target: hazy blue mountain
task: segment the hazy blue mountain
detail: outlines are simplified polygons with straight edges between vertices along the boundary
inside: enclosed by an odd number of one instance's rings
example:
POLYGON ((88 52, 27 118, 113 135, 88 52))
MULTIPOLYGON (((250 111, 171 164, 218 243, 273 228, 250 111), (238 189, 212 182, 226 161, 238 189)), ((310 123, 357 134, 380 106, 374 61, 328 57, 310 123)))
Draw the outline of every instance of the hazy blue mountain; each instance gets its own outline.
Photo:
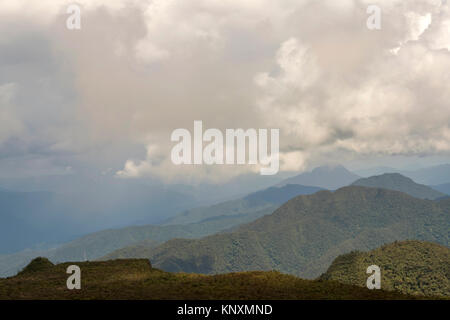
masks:
POLYGON ((256 212, 264 211, 270 213, 283 203, 296 196, 304 194, 311 194, 323 189, 316 187, 297 185, 285 185, 281 187, 273 187, 257 192, 251 194, 243 198, 220 203, 212 206, 196 208, 189 210, 187 210, 176 216, 167 220, 164 225, 185 224, 199 222, 204 220, 222 216, 245 215, 252 214, 256 212))
POLYGON ((444 184, 432 186, 433 189, 443 193, 447 195, 450 195, 450 183, 446 183, 448 184, 444 184))
POLYGON ((243 198, 243 200, 248 202, 251 205, 256 205, 260 203, 267 202, 278 204, 282 204, 287 201, 299 195, 303 195, 312 194, 317 192, 323 190, 323 188, 308 186, 299 185, 293 184, 289 184, 282 187, 271 187, 267 189, 257 192, 251 194, 243 198))
POLYGON ((450 164, 441 164, 443 165, 434 166, 420 169, 412 171, 400 171, 400 173, 410 178, 419 183, 427 185, 436 185, 445 184, 450 182, 450 164))
POLYGON ((385 173, 398 173, 400 170, 397 169, 392 167, 382 166, 378 166, 380 167, 376 167, 360 170, 354 171, 355 173, 356 174, 362 177, 369 177, 374 176, 381 175, 385 173))
POLYGON ((432 200, 441 198, 445 196, 445 194, 435 190, 430 187, 416 183, 411 179, 400 174, 396 173, 387 173, 382 175, 365 178, 360 179, 354 182, 352 185, 378 188, 382 188, 392 190, 400 191, 421 199, 428 199, 432 200))
POLYGON ((314 186, 326 189, 334 190, 339 188, 350 184, 360 178, 359 176, 351 172, 342 166, 338 165, 339 166, 325 166, 316 168, 310 172, 306 172, 296 176, 284 180, 276 186, 283 186, 289 184, 296 184, 303 185, 314 186))

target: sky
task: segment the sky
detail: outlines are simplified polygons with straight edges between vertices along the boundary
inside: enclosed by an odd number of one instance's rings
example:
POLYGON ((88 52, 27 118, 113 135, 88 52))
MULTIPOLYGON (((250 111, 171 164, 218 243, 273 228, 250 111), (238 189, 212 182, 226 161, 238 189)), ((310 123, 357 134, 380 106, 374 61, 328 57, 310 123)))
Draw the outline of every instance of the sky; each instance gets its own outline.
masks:
POLYGON ((81 7, 81 30, 70 30, 66 27, 67 9, 73 1, 57 0, 0 0, 0 178, 77 174, 81 172, 111 176, 121 179, 155 178, 168 183, 217 182, 260 170, 254 166, 175 166, 170 160, 171 134, 177 127, 192 130, 194 120, 201 120, 206 128, 276 128, 280 130, 280 172, 302 171, 327 162, 350 164, 359 168, 378 165, 447 162, 450 152, 450 9, 447 1, 435 0, 338 0, 192 0, 188 1, 160 0, 80 0, 76 2, 81 7), (381 8, 381 30, 369 30, 367 7, 374 4, 381 8))

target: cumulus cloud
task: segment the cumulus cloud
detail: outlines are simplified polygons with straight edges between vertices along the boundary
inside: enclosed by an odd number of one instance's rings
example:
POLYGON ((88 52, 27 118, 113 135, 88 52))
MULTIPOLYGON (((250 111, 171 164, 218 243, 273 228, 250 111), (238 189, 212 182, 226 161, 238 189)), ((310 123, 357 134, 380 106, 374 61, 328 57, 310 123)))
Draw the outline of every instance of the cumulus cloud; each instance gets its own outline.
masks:
MULTIPOLYGON (((123 169, 117 172, 116 176, 120 178, 137 178, 145 176, 158 178, 168 183, 177 183, 181 181, 185 183, 196 184, 201 181, 206 181, 219 184, 230 179, 230 178, 249 173, 259 173, 261 165, 223 165, 214 167, 205 165, 183 165, 177 166, 174 170, 174 165, 171 160, 166 155, 171 152, 169 148, 161 148, 157 145, 153 144, 149 144, 146 148, 147 152, 144 160, 127 160, 123 169)), ((298 165, 292 164, 294 169, 298 169, 298 165)))
MULTIPOLYGON (((392 29, 404 28, 404 33, 391 34, 392 38, 388 43, 389 31, 370 54, 362 53, 363 48, 357 48, 355 52, 348 52, 345 42, 335 46, 327 53, 321 52, 320 46, 303 42, 298 38, 289 39, 282 44, 276 56, 279 71, 274 77, 264 73, 256 76, 256 83, 261 87, 260 110, 266 116, 266 123, 272 126, 278 126, 285 135, 282 141, 286 150, 298 149, 303 151, 300 161, 307 159, 314 160, 323 153, 328 154, 344 150, 357 155, 378 154, 394 155, 435 154, 450 152, 449 133, 450 114, 449 103, 450 85, 446 71, 450 66, 450 56, 448 50, 438 50, 426 40, 434 28, 441 29, 442 15, 447 9, 438 12, 437 26, 432 25, 432 16, 437 10, 431 6, 426 14, 410 12, 406 14, 398 13, 398 20, 393 23, 392 29), (323 56, 329 54, 336 63, 342 58, 346 63, 345 54, 356 56, 355 62, 337 73, 325 67, 323 56), (394 43, 400 44, 395 55, 386 54, 394 43), (360 54, 364 54, 364 61, 357 59, 360 54)), ((357 30, 354 35, 356 39, 365 30, 357 30)))
POLYGON ((382 30, 371 31, 366 28, 367 7, 373 0, 298 0, 280 1, 260 0, 242 1, 194 0, 190 1, 158 0, 78 0, 82 10, 82 30, 72 31, 65 29, 66 8, 72 1, 32 1, 18 0, 0 2, 0 25, 13 31, 0 34, 0 46, 10 55, 0 54, 2 105, 8 105, 8 83, 18 83, 19 105, 13 110, 4 106, 1 121, 4 131, 0 131, 0 146, 12 133, 31 145, 44 146, 48 152, 74 152, 78 161, 86 161, 104 169, 114 167, 118 177, 134 178, 151 175, 174 181, 178 179, 190 181, 205 179, 221 180, 247 172, 258 172, 258 166, 174 166, 170 160, 170 133, 177 128, 192 128, 194 120, 202 120, 207 128, 280 128, 280 170, 300 170, 334 156, 334 160, 383 155, 445 155, 449 153, 450 94, 448 70, 450 63, 450 13, 448 4, 440 0, 378 0, 377 4, 382 10, 382 30), (41 117, 33 121, 22 112, 33 105, 41 117), (27 76, 38 82, 39 86, 25 85, 27 76), (22 68, 18 68, 17 57, 22 57, 22 68), (48 50, 36 50, 44 44, 48 50), (38 52, 34 57, 26 52, 38 52))

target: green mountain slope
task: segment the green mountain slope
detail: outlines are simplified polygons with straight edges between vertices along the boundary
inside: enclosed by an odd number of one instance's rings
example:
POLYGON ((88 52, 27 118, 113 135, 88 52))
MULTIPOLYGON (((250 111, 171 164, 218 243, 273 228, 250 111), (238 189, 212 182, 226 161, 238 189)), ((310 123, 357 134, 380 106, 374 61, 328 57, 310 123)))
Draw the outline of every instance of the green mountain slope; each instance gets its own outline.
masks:
POLYGON ((277 270, 308 278, 314 278, 325 272, 332 261, 341 254, 355 250, 369 250, 393 241, 411 239, 434 241, 445 245, 449 245, 450 208, 445 201, 439 202, 418 199, 398 191, 353 186, 340 189, 336 192, 322 191, 312 195, 296 197, 283 205, 273 213, 241 227, 232 233, 214 235, 195 240, 171 240, 155 248, 141 249, 135 256, 150 258, 156 267, 169 271, 180 271, 211 274, 251 270, 277 270))
POLYGON ((422 199, 428 199, 432 200, 440 198, 445 197, 445 194, 435 190, 430 187, 416 183, 411 179, 400 174, 396 173, 388 173, 386 174, 360 179, 354 182, 352 185, 369 187, 380 188, 399 191, 406 193, 414 197, 422 199))
POLYGON ((445 296, 450 297, 450 248, 433 243, 417 241, 405 241, 386 245, 380 248, 367 252, 354 252, 340 256, 336 258, 325 274, 321 276, 321 279, 328 280, 335 280, 344 283, 365 287, 367 278, 366 270, 368 266, 373 265, 379 266, 381 270, 381 287, 386 290, 402 292, 408 294, 431 295, 445 296))
POLYGON ((229 201, 206 207, 202 207, 184 211, 184 212, 166 221, 164 225, 184 224, 200 222, 206 219, 212 219, 223 216, 244 215, 253 214, 259 211, 265 211, 271 213, 283 203, 299 195, 312 194, 324 189, 317 187, 306 186, 297 184, 289 184, 281 187, 271 187, 264 190, 253 193, 243 198, 229 201))
POLYGON ((305 280, 275 272, 251 272, 209 276, 189 274, 173 274, 152 268, 148 260, 120 260, 101 262, 78 262, 54 265, 44 259, 35 260, 17 276, 6 279, 0 279, 0 300, 7 299, 66 299, 70 300, 87 299, 148 299, 206 300, 210 299, 225 300, 309 299, 417 299, 416 297, 380 290, 370 290, 333 281, 319 281, 305 280), (70 264, 77 264, 82 271, 82 290, 68 290, 66 286, 67 275, 66 270, 70 264))

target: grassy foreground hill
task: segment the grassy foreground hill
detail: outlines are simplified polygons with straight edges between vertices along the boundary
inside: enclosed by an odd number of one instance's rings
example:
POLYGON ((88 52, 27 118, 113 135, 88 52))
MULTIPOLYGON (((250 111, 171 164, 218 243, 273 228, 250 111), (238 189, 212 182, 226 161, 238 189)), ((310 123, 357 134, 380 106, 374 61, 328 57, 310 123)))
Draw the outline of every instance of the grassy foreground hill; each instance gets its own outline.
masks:
POLYGON ((375 290, 340 283, 335 281, 305 280, 276 272, 247 272, 210 276, 180 273, 174 274, 151 268, 149 260, 119 260, 100 262, 79 262, 54 265, 48 260, 41 258, 33 261, 20 273, 14 277, 0 280, 0 299, 180 299, 193 299, 200 300, 215 299, 228 300, 291 299, 301 300, 306 299, 415 299, 417 298, 394 292, 375 290), (66 270, 71 263, 79 266, 81 270, 81 290, 68 290, 66 286, 67 275, 66 270))
POLYGON ((415 183, 413 180, 400 174, 396 173, 385 173, 387 174, 360 179, 354 182, 353 185, 357 186, 361 186, 379 188, 400 191, 410 195, 417 198, 424 199, 428 199, 433 200, 445 197, 446 195, 429 187, 425 185, 415 183))
POLYGON ((404 242, 396 242, 368 252, 353 252, 338 257, 334 261, 326 273, 321 276, 321 279, 328 280, 335 280, 344 283, 365 287, 367 278, 366 270, 368 266, 373 265, 379 266, 381 270, 381 287, 386 290, 402 292, 406 294, 421 295, 434 295, 450 297, 450 248, 433 243, 417 241, 406 241, 404 242))
MULTIPOLYGON (((437 242, 448 246, 450 238, 450 201, 434 201, 417 199, 401 192, 381 189, 351 186, 333 192, 322 191, 312 195, 296 197, 283 205, 273 213, 241 227, 232 233, 218 234, 195 240, 173 239, 155 248, 132 248, 134 257, 149 258, 157 268, 173 272, 186 272, 212 274, 244 271, 249 270, 276 270, 306 278, 315 278, 325 272, 331 263, 337 256, 355 250, 371 250, 384 244, 399 240, 416 239, 437 242)), ((119 254, 129 257, 124 248, 119 254)), ((108 258, 115 258, 117 253, 112 253, 108 258)))

